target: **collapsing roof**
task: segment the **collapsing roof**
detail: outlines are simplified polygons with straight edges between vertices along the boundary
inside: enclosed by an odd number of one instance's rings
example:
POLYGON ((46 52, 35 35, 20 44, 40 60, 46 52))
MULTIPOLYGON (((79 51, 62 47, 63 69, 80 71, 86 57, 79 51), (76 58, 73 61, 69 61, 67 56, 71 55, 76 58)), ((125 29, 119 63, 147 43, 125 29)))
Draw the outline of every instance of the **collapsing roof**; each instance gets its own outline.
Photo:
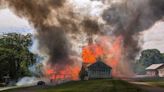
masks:
POLYGON ((111 67, 104 62, 100 59, 100 60, 95 61, 97 62, 91 63, 83 63, 82 67, 83 65, 83 68, 88 68, 93 65, 98 63, 102 65, 102 64, 108 67, 109 68, 113 68, 111 67))
POLYGON ((161 64, 153 64, 146 68, 146 70, 154 70, 159 68, 164 65, 164 63, 159 63, 161 64))

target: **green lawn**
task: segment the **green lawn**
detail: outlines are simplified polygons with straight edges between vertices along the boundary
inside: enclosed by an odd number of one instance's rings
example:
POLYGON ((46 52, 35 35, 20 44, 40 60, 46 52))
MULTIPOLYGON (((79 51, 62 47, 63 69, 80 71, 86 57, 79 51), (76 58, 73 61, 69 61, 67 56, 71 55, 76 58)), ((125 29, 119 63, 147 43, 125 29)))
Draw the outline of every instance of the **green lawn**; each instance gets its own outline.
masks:
POLYGON ((71 82, 60 85, 53 87, 36 88, 32 89, 33 88, 13 89, 15 90, 4 91, 7 92, 145 92, 143 91, 139 88, 138 88, 135 86, 124 81, 118 80, 107 79, 105 80, 97 80, 81 81, 71 82))

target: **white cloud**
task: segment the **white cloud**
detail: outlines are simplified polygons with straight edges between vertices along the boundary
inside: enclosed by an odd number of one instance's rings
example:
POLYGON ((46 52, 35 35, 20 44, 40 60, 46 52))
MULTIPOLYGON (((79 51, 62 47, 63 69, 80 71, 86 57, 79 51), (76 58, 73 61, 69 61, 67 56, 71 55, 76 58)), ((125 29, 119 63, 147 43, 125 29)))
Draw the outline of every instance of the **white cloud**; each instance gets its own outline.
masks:
POLYGON ((27 33, 29 30, 30 34, 31 32, 32 27, 31 27, 26 19, 22 18, 21 18, 17 16, 8 9, 7 8, 5 9, 0 9, 0 33, 5 33, 3 32, 7 33, 5 32, 9 33, 7 32, 12 32, 27 33))
POLYGON ((70 0, 71 4, 72 2, 75 7, 75 8, 79 9, 77 10, 81 12, 79 13, 87 14, 88 16, 88 14, 92 16, 100 16, 102 12, 102 10, 103 10, 105 6, 101 1, 97 1, 85 0, 70 0))
POLYGON ((143 33, 143 39, 144 43, 142 47, 144 48, 142 49, 157 49, 161 51, 163 54, 164 52, 164 22, 160 21, 156 23, 155 23, 153 27, 148 30, 144 32, 143 33))

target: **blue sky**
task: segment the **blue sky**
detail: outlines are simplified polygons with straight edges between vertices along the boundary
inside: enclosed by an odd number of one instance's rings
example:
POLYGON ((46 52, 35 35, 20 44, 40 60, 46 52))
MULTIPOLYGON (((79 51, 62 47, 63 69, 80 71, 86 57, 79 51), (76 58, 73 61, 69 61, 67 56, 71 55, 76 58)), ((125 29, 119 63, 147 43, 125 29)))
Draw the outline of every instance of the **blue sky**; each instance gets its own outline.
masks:
MULTIPOLYGON (((0 34, 11 32, 15 32, 24 34, 28 33, 32 33, 33 28, 31 27, 26 19, 20 18, 18 17, 8 9, 0 9, 0 34)), ((146 30, 145 31, 141 33, 141 38, 144 43, 142 44, 142 48, 145 49, 150 49, 154 48, 158 49, 162 52, 164 53, 164 22, 160 21, 159 21, 153 25, 150 29, 146 30)))

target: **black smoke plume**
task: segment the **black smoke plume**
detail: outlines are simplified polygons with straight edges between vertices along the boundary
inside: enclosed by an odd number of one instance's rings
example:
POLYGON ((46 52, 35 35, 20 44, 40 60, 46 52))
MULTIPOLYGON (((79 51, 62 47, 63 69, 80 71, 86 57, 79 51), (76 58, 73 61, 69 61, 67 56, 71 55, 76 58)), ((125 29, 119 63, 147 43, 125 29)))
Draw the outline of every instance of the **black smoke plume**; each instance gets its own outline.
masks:
POLYGON ((4 0, 0 4, 5 4, 11 9, 15 12, 15 14, 21 17, 25 17, 37 31, 37 35, 36 36, 39 42, 39 51, 46 53, 49 57, 48 63, 52 65, 59 64, 73 64, 74 62, 69 56, 74 55, 71 49, 71 43, 66 34, 78 34, 83 32, 89 35, 103 33, 104 35, 108 32, 103 31, 104 29, 109 32, 116 36, 123 36, 123 40, 124 54, 126 59, 130 60, 134 60, 135 57, 140 49, 138 42, 139 40, 138 33, 149 28, 157 21, 162 19, 164 14, 164 0, 108 0, 90 0, 93 1, 101 1, 108 6, 103 12, 101 18, 107 23, 103 25, 112 27, 112 29, 107 29, 101 25, 101 30, 100 28, 100 23, 94 19, 90 16, 85 17, 82 15, 74 13, 74 7, 67 3, 69 0, 4 0), (117 3, 111 3, 114 1, 120 1, 117 3))
MULTIPOLYGON (((106 23, 106 24, 111 26, 115 28, 112 31, 114 35, 119 36, 119 35, 123 36, 123 44, 125 52, 126 59, 130 60, 134 60, 134 59, 140 50, 139 40, 139 32, 143 31, 151 27, 156 21, 161 20, 164 15, 164 1, 162 0, 121 0, 123 1, 119 3, 115 3, 111 4, 111 6, 105 10, 104 11, 102 17, 106 23)), ((113 0, 109 0, 111 1, 113 0)))
POLYGON ((72 34, 76 34, 80 32, 80 31, 84 29, 87 34, 91 34, 99 31, 98 24, 97 22, 88 18, 77 18, 73 11, 71 6, 69 4, 68 5, 66 0, 6 0, 2 3, 7 5, 8 7, 15 12, 15 14, 19 16, 19 17, 23 17, 27 19, 30 23, 37 31, 36 38, 38 39, 40 52, 45 54, 48 55, 48 59, 47 63, 52 66, 59 64, 64 67, 66 65, 74 65, 74 60, 70 57, 76 54, 71 49, 71 44, 68 38, 67 34, 71 33, 72 34), (82 25, 81 27, 78 25, 82 25), (83 21, 78 21, 81 20, 83 21))

